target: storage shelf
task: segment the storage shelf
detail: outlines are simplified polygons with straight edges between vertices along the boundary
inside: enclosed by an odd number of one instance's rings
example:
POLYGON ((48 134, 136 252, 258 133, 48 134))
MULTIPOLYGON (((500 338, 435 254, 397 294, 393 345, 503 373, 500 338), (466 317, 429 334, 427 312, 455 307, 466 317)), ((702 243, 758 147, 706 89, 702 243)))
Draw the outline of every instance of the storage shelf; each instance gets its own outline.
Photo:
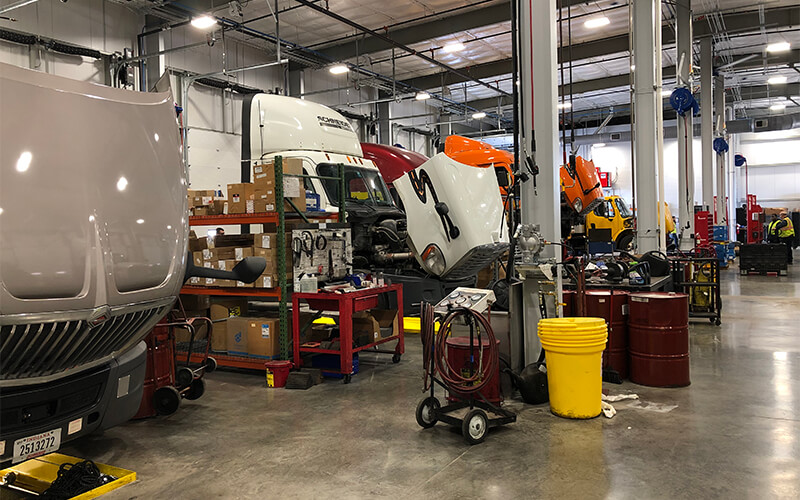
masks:
MULTIPOLYGON (((265 363, 270 360, 262 358, 258 358, 243 356, 238 356, 220 353, 210 352, 209 357, 213 357, 219 367, 246 369, 255 370, 265 370, 265 363)), ((202 365, 205 361, 204 355, 193 353, 190 358, 190 362, 194 364, 198 364, 202 365)), ((175 355, 180 359, 185 360, 186 351, 180 352, 179 350, 175 355)))
MULTIPOLYGON (((380 340, 366 345, 353 348, 352 352, 355 353, 369 349, 390 341, 400 339, 400 335, 392 335, 394 336, 387 337, 380 340)), ((301 343, 300 352, 305 353, 320 353, 341 355, 341 350, 335 350, 312 347, 304 347, 301 343)))
POLYGON ((181 294, 194 295, 228 296, 245 297, 273 297, 280 298, 282 291, 278 288, 273 288, 269 289, 245 287, 209 287, 189 285, 184 285, 180 292, 181 294))
MULTIPOLYGON (((189 226, 204 226, 242 224, 258 224, 273 223, 278 224, 280 216, 278 212, 270 212, 266 213, 242 214, 207 215, 195 216, 189 216, 189 226)), ((315 213, 304 213, 307 218, 312 219, 318 222, 336 222, 338 219, 338 214, 325 212, 315 213), (322 219, 331 219, 326 221, 322 219)), ((293 220, 292 214, 287 214, 287 220, 293 220)), ((296 220, 303 220, 298 215, 296 220)))

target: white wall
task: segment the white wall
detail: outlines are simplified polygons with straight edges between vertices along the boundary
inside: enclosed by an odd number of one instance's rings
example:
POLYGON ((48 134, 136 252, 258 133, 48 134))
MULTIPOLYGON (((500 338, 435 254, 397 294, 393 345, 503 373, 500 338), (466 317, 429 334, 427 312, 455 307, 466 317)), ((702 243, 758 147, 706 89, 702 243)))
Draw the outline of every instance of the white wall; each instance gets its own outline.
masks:
MULTIPOLYGON (((105 53, 121 52, 125 48, 134 48, 143 19, 136 13, 118 4, 102 0, 72 0, 66 3, 56 0, 42 0, 14 10, 4 15, 15 18, 18 22, 0 21, 2 27, 101 51, 105 53)), ((6 63, 80 80, 105 83, 102 63, 92 58, 41 51, 41 57, 32 66, 28 47, 0 40, 0 61, 6 63)))
MULTIPOLYGON (((781 207, 800 211, 800 130, 796 130, 744 134, 740 135, 740 150, 736 152, 744 155, 748 162, 749 184, 749 192, 756 195, 759 204, 763 207, 781 207)), ((745 168, 737 168, 739 192, 743 198, 745 191, 745 168)), ((740 199, 738 205, 744 202, 740 199)))

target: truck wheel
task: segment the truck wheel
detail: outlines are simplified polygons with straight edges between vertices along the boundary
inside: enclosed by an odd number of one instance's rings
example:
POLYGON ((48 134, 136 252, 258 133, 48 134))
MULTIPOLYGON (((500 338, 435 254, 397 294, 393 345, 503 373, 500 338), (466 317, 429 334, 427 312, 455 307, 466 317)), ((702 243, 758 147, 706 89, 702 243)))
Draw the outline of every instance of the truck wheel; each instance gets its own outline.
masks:
POLYGON ((622 251, 627 251, 631 249, 633 241, 633 233, 626 233, 621 235, 617 239, 615 243, 616 249, 622 251))
POLYGON ((179 391, 174 386, 165 386, 155 390, 153 397, 153 405, 158 415, 165 416, 174 414, 179 409, 181 398, 179 391))

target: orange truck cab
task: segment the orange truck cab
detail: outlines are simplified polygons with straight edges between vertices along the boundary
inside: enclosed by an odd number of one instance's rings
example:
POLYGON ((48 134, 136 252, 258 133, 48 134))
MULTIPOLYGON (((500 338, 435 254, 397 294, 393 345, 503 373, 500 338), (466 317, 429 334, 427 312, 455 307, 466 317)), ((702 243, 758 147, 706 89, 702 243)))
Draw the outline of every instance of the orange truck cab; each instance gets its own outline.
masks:
POLYGON ((560 167, 561 186, 567 202, 579 215, 583 216, 589 213, 605 199, 598 174, 593 162, 577 156, 574 161, 560 167))
POLYGON ((508 192, 513 184, 514 158, 513 153, 495 148, 487 143, 456 135, 452 135, 446 138, 444 152, 446 156, 460 163, 481 168, 494 168, 500 188, 500 192, 504 199, 508 196, 508 192))

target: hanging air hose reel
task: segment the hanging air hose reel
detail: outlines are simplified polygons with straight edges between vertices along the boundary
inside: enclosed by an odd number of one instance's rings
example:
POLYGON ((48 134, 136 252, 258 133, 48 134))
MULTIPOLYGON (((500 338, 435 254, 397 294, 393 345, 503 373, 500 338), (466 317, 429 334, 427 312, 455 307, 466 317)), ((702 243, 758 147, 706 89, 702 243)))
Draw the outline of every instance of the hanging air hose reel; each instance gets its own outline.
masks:
POLYGON ((687 111, 692 110, 693 117, 699 113, 699 105, 690 90, 685 87, 676 88, 671 94, 669 101, 673 109, 677 112, 679 116, 685 116, 687 111))
MULTIPOLYGON (((714 151, 718 154, 723 154, 729 152, 729 146, 727 141, 723 137, 719 137, 713 140, 712 146, 714 151)), ((741 155, 736 155, 739 156, 741 155)))

